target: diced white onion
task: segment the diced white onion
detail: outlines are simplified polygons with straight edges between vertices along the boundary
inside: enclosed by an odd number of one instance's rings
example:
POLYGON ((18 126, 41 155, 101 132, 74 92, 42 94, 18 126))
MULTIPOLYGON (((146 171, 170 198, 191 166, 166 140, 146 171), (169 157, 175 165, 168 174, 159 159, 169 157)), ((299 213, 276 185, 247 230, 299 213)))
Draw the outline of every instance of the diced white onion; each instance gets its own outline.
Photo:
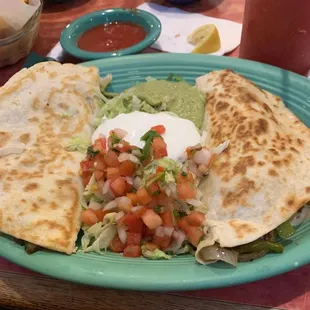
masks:
POLYGON ((132 152, 132 154, 138 157, 140 157, 142 154, 140 150, 138 149, 133 149, 132 152))
POLYGON ((115 220, 116 222, 120 220, 125 214, 125 213, 121 211, 122 212, 118 212, 115 216, 115 220))
POLYGON ((126 177, 124 178, 127 183, 131 185, 133 185, 133 178, 129 177, 126 177))
POLYGON ((99 203, 95 201, 90 201, 89 205, 88 207, 94 210, 100 210, 102 208, 102 204, 99 203))
POLYGON ((127 160, 132 162, 135 163, 139 163, 139 160, 135 155, 126 153, 121 153, 118 157, 118 159, 120 162, 127 161, 127 160))
POLYGON ((173 240, 169 247, 165 250, 175 252, 181 247, 185 239, 185 234, 180 230, 178 231, 174 231, 172 236, 173 240))
POLYGON ((200 150, 194 153, 193 160, 196 164, 201 165, 199 164, 209 165, 213 154, 212 153, 210 150, 204 147, 200 150))
POLYGON ((226 148, 228 148, 230 141, 231 140, 225 140, 224 142, 220 144, 216 147, 212 149, 212 152, 216 154, 217 155, 221 154, 226 148))
POLYGON ((187 199, 186 202, 191 205, 195 207, 198 207, 202 205, 202 202, 198 200, 194 199, 187 199))
POLYGON ((131 201, 128 197, 124 196, 116 198, 115 199, 114 201, 116 202, 117 207, 125 206, 130 205, 131 205, 131 201))
POLYGON ((164 237, 164 227, 162 226, 158 226, 155 231, 155 235, 159 237, 164 237))
POLYGON ((140 177, 136 177, 133 181, 133 187, 136 189, 138 189, 143 186, 143 181, 140 177))
POLYGON ((124 130, 119 128, 114 129, 113 131, 117 136, 118 137, 121 139, 125 137, 128 133, 124 130))
POLYGON ((174 231, 174 228, 172 227, 164 227, 164 236, 171 237, 174 231))
POLYGON ((201 191, 198 189, 197 188, 196 199, 200 201, 201 200, 203 195, 201 191))
POLYGON ((191 160, 189 160, 188 163, 188 167, 189 171, 195 175, 196 177, 200 178, 202 177, 202 173, 200 172, 196 163, 195 163, 191 160))
POLYGON ((123 229, 125 228, 120 227, 118 228, 117 229, 117 230, 119 238, 123 244, 126 244, 127 240, 127 235, 125 230, 123 229))
POLYGON ((111 180, 107 180, 104 184, 102 188, 102 194, 107 194, 110 188, 110 186, 111 180))
POLYGON ((104 206, 103 210, 105 211, 112 210, 117 208, 117 202, 116 204, 115 200, 109 202, 104 206))
POLYGON ((131 208, 131 211, 134 213, 138 211, 143 207, 141 206, 135 206, 131 208))

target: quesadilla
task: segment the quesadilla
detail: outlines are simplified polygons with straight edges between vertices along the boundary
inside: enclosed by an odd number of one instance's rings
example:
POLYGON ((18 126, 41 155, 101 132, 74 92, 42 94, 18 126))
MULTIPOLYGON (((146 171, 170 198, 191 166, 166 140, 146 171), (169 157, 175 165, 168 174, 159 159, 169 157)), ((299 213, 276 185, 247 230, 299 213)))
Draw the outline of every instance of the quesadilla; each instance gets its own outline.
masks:
POLYGON ((196 79, 197 87, 207 95, 207 102, 203 127, 207 134, 206 145, 211 148, 226 140, 230 141, 229 146, 224 152, 215 158, 211 165, 208 177, 201 183, 200 188, 203 194, 202 200, 208 209, 204 223, 206 235, 199 245, 196 252, 196 258, 201 264, 210 262, 208 255, 210 246, 217 244, 222 248, 230 248, 249 243, 265 235, 287 220, 310 200, 310 130, 290 111, 286 108, 281 98, 261 89, 246 79, 230 70, 214 71, 196 79))
POLYGON ((70 142, 84 140, 87 146, 90 142, 93 129, 91 124, 97 111, 101 96, 100 89, 100 79, 97 68, 80 66, 69 64, 62 65, 55 62, 48 62, 38 64, 28 69, 23 69, 12 77, 0 90, 0 231, 7 234, 45 248, 70 254, 74 251, 77 234, 80 228, 80 214, 81 210, 79 200, 82 189, 79 173, 79 163, 85 155, 75 150, 83 146, 71 146, 71 153, 66 149, 70 142))

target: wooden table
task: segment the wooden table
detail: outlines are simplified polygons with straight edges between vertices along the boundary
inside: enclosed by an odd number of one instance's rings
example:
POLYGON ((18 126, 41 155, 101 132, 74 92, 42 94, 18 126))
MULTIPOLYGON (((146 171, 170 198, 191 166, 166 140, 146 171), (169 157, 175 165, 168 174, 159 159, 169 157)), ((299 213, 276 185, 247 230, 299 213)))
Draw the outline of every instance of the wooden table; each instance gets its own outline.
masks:
MULTIPOLYGON (((232 288, 204 291, 200 291, 181 293, 144 293, 109 290, 84 286, 57 280, 30 272, 0 258, 0 309, 10 309, 14 308, 23 309, 116 309, 120 310, 139 309, 157 310, 161 309, 180 310, 200 310, 204 309, 231 310, 254 310, 265 309, 261 307, 301 310, 310 309, 310 296, 308 292, 310 286, 309 265, 295 271, 271 279, 232 288)), ((33 50, 44 57, 58 41, 61 30, 72 20, 90 11, 106 8, 119 7, 133 8, 141 4, 142 0, 68 0, 64 3, 51 6, 45 6, 41 20, 40 33, 33 50)), ((245 0, 201 0, 198 4, 182 7, 191 12, 201 13, 211 16, 242 22, 244 4, 245 0)), ((20 69, 23 61, 13 66, 0 69, 0 85, 4 84, 8 78, 20 69)), ((229 54, 236 58, 238 49, 229 54)), ((149 49, 144 52, 155 52, 149 49)))

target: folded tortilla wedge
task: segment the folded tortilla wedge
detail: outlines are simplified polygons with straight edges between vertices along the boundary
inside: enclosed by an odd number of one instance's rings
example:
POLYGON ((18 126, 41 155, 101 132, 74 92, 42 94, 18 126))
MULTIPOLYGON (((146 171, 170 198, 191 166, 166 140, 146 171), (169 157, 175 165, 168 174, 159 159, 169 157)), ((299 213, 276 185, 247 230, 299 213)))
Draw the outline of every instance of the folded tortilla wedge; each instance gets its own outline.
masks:
POLYGON ((200 185, 203 195, 203 202, 208 208, 205 223, 206 237, 199 245, 195 256, 200 263, 207 263, 208 259, 203 250, 216 243, 223 247, 233 247, 251 242, 268 233, 287 220, 310 200, 310 130, 291 112, 286 108, 281 99, 259 88, 251 82, 230 70, 214 71, 202 77, 197 78, 196 82, 199 89, 208 95, 203 129, 207 131, 207 137, 206 146, 215 147, 226 140, 230 141, 229 147, 212 162, 209 175, 200 185))
POLYGON ((77 151, 71 152, 67 151, 65 147, 73 137, 84 137, 90 144, 92 131, 91 122, 96 112, 98 99, 100 95, 99 75, 97 68, 80 66, 69 64, 62 65, 54 62, 47 62, 38 64, 28 69, 23 69, 12 77, 0 90, 0 231, 12 236, 52 250, 63 252, 71 254, 75 247, 75 243, 80 226, 80 214, 81 210, 79 199, 82 189, 78 173, 79 169, 79 163, 85 155, 77 151))

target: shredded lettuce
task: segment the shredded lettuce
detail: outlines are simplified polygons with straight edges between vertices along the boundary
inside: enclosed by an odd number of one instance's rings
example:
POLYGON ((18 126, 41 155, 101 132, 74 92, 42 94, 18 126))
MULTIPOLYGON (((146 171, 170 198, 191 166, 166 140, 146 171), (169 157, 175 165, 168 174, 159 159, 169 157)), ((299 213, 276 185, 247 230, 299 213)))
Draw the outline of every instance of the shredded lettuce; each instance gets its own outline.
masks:
POLYGON ((181 170, 182 165, 181 164, 181 163, 170 158, 165 157, 157 160, 155 160, 145 167, 144 172, 144 176, 145 180, 150 178, 149 177, 149 176, 155 173, 157 168, 160 167, 164 169, 164 174, 162 180, 163 184, 174 183, 176 182, 175 177, 181 170))
POLYGON ((100 85, 100 89, 103 94, 104 91, 107 87, 112 81, 112 76, 113 75, 109 74, 103 78, 100 78, 100 82, 99 80, 100 85))
POLYGON ((83 194, 83 196, 87 196, 91 195, 95 193, 97 189, 96 186, 97 185, 95 176, 93 173, 89 181, 89 182, 85 188, 85 190, 83 194))
POLYGON ((148 250, 144 244, 141 248, 143 256, 149 259, 155 260, 160 259, 171 259, 172 257, 171 255, 167 254, 164 252, 158 249, 156 249, 153 251, 148 250))
MULTIPOLYGON (((88 228, 84 233, 81 242, 82 248, 82 252, 86 253, 89 252, 95 252, 100 254, 104 254, 107 249, 109 245, 117 234, 117 230, 116 225, 111 222, 106 223, 97 223, 88 228)), ((114 216, 115 219, 115 213, 114 216)))
POLYGON ((90 139, 85 137, 80 136, 76 136, 75 138, 74 136, 65 148, 67 151, 78 151, 84 154, 88 153, 87 152, 87 149, 91 143, 90 139))

